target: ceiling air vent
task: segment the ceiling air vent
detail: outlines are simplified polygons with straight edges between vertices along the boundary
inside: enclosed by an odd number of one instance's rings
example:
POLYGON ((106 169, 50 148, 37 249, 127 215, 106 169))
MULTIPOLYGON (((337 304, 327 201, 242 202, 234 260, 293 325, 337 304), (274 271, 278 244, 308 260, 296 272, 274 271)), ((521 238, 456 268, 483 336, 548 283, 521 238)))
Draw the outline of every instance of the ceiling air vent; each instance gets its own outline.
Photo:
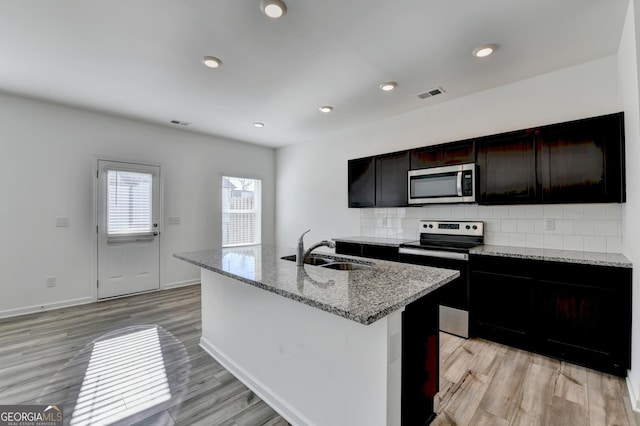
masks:
POLYGON ((170 122, 173 124, 183 126, 188 126, 192 123, 176 120, 171 120, 170 122))
POLYGON ((433 96, 439 95, 446 92, 445 91, 445 90, 440 87, 433 89, 417 95, 419 99, 424 99, 429 98, 433 96))

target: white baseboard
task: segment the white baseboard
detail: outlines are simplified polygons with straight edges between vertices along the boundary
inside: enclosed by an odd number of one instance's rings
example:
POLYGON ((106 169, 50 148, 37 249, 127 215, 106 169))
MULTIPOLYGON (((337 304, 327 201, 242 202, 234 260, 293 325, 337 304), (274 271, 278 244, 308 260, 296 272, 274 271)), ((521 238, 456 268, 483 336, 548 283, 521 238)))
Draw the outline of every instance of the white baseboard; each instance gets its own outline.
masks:
POLYGON ((638 395, 635 394, 633 386, 630 380, 630 371, 628 371, 626 379, 626 382, 629 394, 631 406, 632 410, 640 413, 640 402, 638 398, 638 395))
MULTIPOLYGON (((0 311, 0 318, 5 318, 52 310, 96 302, 98 301, 92 297, 84 297, 82 298, 72 299, 63 301, 31 306, 0 311)), ((159 291, 199 284, 200 284, 200 279, 195 279, 189 280, 165 284, 159 291)), ((132 294, 128 294, 117 297, 119 298, 132 296, 132 294)))
POLYGON ((250 389, 291 424, 295 426, 300 425, 314 425, 307 418, 275 393, 267 386, 232 360, 227 357, 225 353, 204 337, 201 337, 200 343, 200 347, 204 350, 217 361, 235 377, 250 389))
POLYGON ((162 289, 170 289, 188 286, 193 285, 200 284, 201 280, 198 278, 199 279, 195 279, 182 281, 170 283, 167 283, 162 286, 162 289))
POLYGON ((91 297, 84 297, 82 298, 72 299, 63 301, 19 308, 0 311, 0 318, 4 318, 40 312, 63 308, 73 306, 91 303, 97 301, 91 297))

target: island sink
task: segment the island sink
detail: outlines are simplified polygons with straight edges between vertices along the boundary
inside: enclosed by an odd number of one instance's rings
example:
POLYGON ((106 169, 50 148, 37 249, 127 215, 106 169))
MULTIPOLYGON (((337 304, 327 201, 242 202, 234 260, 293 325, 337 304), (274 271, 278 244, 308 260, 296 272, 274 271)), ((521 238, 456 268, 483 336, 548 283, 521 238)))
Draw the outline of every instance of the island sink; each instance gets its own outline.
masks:
MULTIPOLYGON (((323 267, 330 269, 345 271, 351 271, 368 269, 375 265, 371 262, 365 262, 363 261, 357 262, 340 258, 323 257, 315 255, 305 257, 304 264, 323 267)), ((296 261, 296 255, 291 255, 282 257, 280 259, 291 261, 296 261)))

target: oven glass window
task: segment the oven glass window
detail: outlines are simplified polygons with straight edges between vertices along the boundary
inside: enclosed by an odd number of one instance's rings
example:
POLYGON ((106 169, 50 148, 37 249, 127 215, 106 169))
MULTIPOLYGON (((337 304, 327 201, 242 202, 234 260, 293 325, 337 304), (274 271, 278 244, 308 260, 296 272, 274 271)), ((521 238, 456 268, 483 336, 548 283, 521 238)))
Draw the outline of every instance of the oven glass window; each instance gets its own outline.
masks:
POLYGON ((411 177, 410 190, 410 198, 454 197, 458 196, 457 187, 457 173, 447 173, 431 175, 427 175, 411 177))

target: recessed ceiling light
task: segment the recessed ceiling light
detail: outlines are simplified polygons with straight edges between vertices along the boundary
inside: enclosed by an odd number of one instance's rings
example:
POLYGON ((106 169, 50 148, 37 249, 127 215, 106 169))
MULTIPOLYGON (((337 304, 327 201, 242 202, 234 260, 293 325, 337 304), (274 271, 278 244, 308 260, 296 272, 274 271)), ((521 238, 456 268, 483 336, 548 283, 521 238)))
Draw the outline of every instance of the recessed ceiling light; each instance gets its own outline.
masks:
POLYGON ((320 112, 324 113, 328 113, 332 111, 334 107, 326 105, 328 106, 323 106, 319 107, 320 112))
POLYGON ((266 125, 264 123, 260 122, 254 122, 253 125, 254 127, 258 128, 262 128, 266 125))
POLYGON ((204 56, 202 60, 205 66, 209 67, 210 68, 217 68, 221 66, 222 65, 222 61, 218 58, 211 56, 204 56))
POLYGON ((276 19, 281 17, 285 14, 287 9, 285 4, 280 0, 262 0, 260 4, 260 8, 263 13, 268 17, 276 19))
POLYGON ((490 55, 496 50, 498 46, 495 44, 487 44, 480 46, 473 50, 473 56, 480 58, 486 57, 490 55))
POLYGON ((390 91, 394 90, 397 86, 397 83, 395 82, 387 82, 379 85, 379 88, 384 91, 390 91))

